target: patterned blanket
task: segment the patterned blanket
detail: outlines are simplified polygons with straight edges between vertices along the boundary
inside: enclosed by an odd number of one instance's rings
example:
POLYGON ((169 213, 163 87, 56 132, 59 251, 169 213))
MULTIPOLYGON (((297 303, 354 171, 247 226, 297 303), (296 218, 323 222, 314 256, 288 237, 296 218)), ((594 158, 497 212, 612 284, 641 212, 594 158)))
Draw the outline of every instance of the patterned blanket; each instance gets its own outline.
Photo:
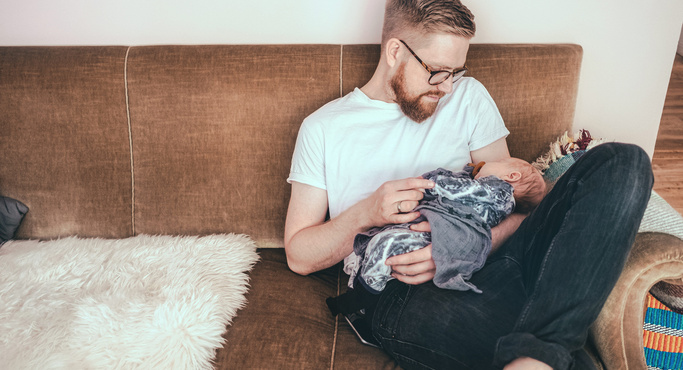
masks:
POLYGON ((649 369, 660 369, 664 370, 673 369, 683 369, 683 315, 674 312, 651 295, 648 295, 647 309, 644 324, 644 335, 643 339, 646 362, 649 369))

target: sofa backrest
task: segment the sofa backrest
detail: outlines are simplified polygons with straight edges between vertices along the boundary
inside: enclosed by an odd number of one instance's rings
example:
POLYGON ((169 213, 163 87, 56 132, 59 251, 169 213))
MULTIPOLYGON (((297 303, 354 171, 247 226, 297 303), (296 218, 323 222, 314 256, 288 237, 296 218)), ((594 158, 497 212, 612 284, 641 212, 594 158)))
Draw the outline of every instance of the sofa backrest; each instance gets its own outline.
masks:
MULTIPOLYGON (((250 234, 260 246, 281 246, 290 188, 286 181, 296 136, 303 118, 322 105, 364 84, 374 72, 379 56, 379 45, 225 45, 217 46, 69 47, 0 47, 0 194, 21 200, 30 208, 17 237, 49 239, 70 235, 117 238, 141 234, 205 234, 230 232, 250 234)), ((508 142, 512 154, 531 161, 548 148, 547 144, 572 126, 582 51, 578 45, 510 45, 472 44, 467 63, 472 75, 488 88, 511 132, 508 142)))

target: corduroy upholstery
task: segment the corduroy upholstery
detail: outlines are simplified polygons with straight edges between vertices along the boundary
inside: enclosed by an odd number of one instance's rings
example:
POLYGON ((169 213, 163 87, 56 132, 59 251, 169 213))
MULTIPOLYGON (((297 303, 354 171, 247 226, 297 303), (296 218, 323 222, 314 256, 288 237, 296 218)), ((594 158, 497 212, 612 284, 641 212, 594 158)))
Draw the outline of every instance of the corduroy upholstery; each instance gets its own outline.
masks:
POLYGON ((135 177, 135 233, 155 234, 173 232, 184 234, 205 234, 228 230, 248 234, 263 243, 281 244, 289 190, 286 179, 299 124, 305 116, 326 102, 338 96, 339 70, 339 46, 168 46, 161 47, 131 48, 128 57, 128 90, 131 120, 135 177))
MULTIPOLYGON (((52 238, 69 235, 120 237, 138 234, 207 234, 228 230, 251 235, 263 246, 281 246, 289 189, 286 179, 297 132, 303 118, 327 102, 368 81, 377 63, 379 50, 377 45, 235 45, 231 46, 191 46, 2 48, 0 98, 4 130, 2 146, 3 155, 2 192, 26 201, 31 210, 19 232, 19 237, 52 238)), ((547 149, 547 144, 567 129, 571 129, 581 55, 580 47, 573 45, 472 45, 468 62, 472 75, 488 85, 512 133, 508 139, 512 153, 530 161, 547 149)))
POLYGON ((113 237, 132 236, 130 154, 127 128, 124 73, 126 47, 58 48, 0 48, 0 192, 7 195, 13 194, 16 199, 25 199, 32 215, 25 217, 18 238, 53 238, 69 235, 113 237))
MULTIPOLYGON (((262 248, 260 261, 252 272, 247 304, 224 334, 228 344, 217 353, 216 363, 225 368, 383 369, 397 366, 381 351, 360 344, 344 321, 331 317, 323 300, 345 289, 346 279, 338 266, 302 278, 287 269, 282 240, 290 187, 286 181, 297 132, 303 118, 325 103, 363 85, 373 73, 379 57, 378 45, 218 45, 210 46, 70 47, 0 47, 0 194, 23 201, 30 209, 18 233, 19 238, 51 239, 71 235, 90 237, 121 238, 141 234, 204 234, 233 232, 251 235, 262 248)), ((471 45, 467 63, 473 76, 482 81, 496 101, 511 133, 508 140, 512 155, 531 160, 547 150, 548 144, 572 126, 582 52, 578 45, 481 45, 471 45)), ((659 234, 638 237, 636 257, 632 258, 623 279, 640 279, 636 285, 621 280, 594 329, 596 346, 609 368, 621 368, 623 353, 637 351, 641 318, 631 313, 642 308, 646 290, 659 279, 680 278, 668 268, 651 267, 653 261, 681 260, 671 254, 682 245, 659 234), (650 271, 647 279, 641 279, 644 270, 650 271), (612 340, 623 335, 622 343, 612 340)))

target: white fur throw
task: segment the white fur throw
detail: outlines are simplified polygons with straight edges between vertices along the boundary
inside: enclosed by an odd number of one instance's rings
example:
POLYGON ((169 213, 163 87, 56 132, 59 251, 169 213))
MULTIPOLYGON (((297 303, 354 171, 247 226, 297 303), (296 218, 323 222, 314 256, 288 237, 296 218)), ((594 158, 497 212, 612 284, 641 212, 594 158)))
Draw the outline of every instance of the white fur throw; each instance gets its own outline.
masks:
POLYGON ((246 236, 230 234, 201 237, 141 236, 118 240, 68 238, 51 241, 11 241, 0 248, 0 368, 17 369, 211 369, 216 350, 223 345, 222 335, 238 310, 246 303, 248 272, 258 260, 255 244, 246 236))

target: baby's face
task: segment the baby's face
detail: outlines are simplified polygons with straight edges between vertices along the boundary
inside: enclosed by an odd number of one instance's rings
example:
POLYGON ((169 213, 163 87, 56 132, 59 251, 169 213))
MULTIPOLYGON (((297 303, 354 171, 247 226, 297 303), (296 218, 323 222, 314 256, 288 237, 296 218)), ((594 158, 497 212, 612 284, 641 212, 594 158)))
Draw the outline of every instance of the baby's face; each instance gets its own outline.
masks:
POLYGON ((487 162, 480 170, 474 179, 478 179, 492 175, 502 179, 509 174, 510 170, 508 166, 501 162, 487 162))

